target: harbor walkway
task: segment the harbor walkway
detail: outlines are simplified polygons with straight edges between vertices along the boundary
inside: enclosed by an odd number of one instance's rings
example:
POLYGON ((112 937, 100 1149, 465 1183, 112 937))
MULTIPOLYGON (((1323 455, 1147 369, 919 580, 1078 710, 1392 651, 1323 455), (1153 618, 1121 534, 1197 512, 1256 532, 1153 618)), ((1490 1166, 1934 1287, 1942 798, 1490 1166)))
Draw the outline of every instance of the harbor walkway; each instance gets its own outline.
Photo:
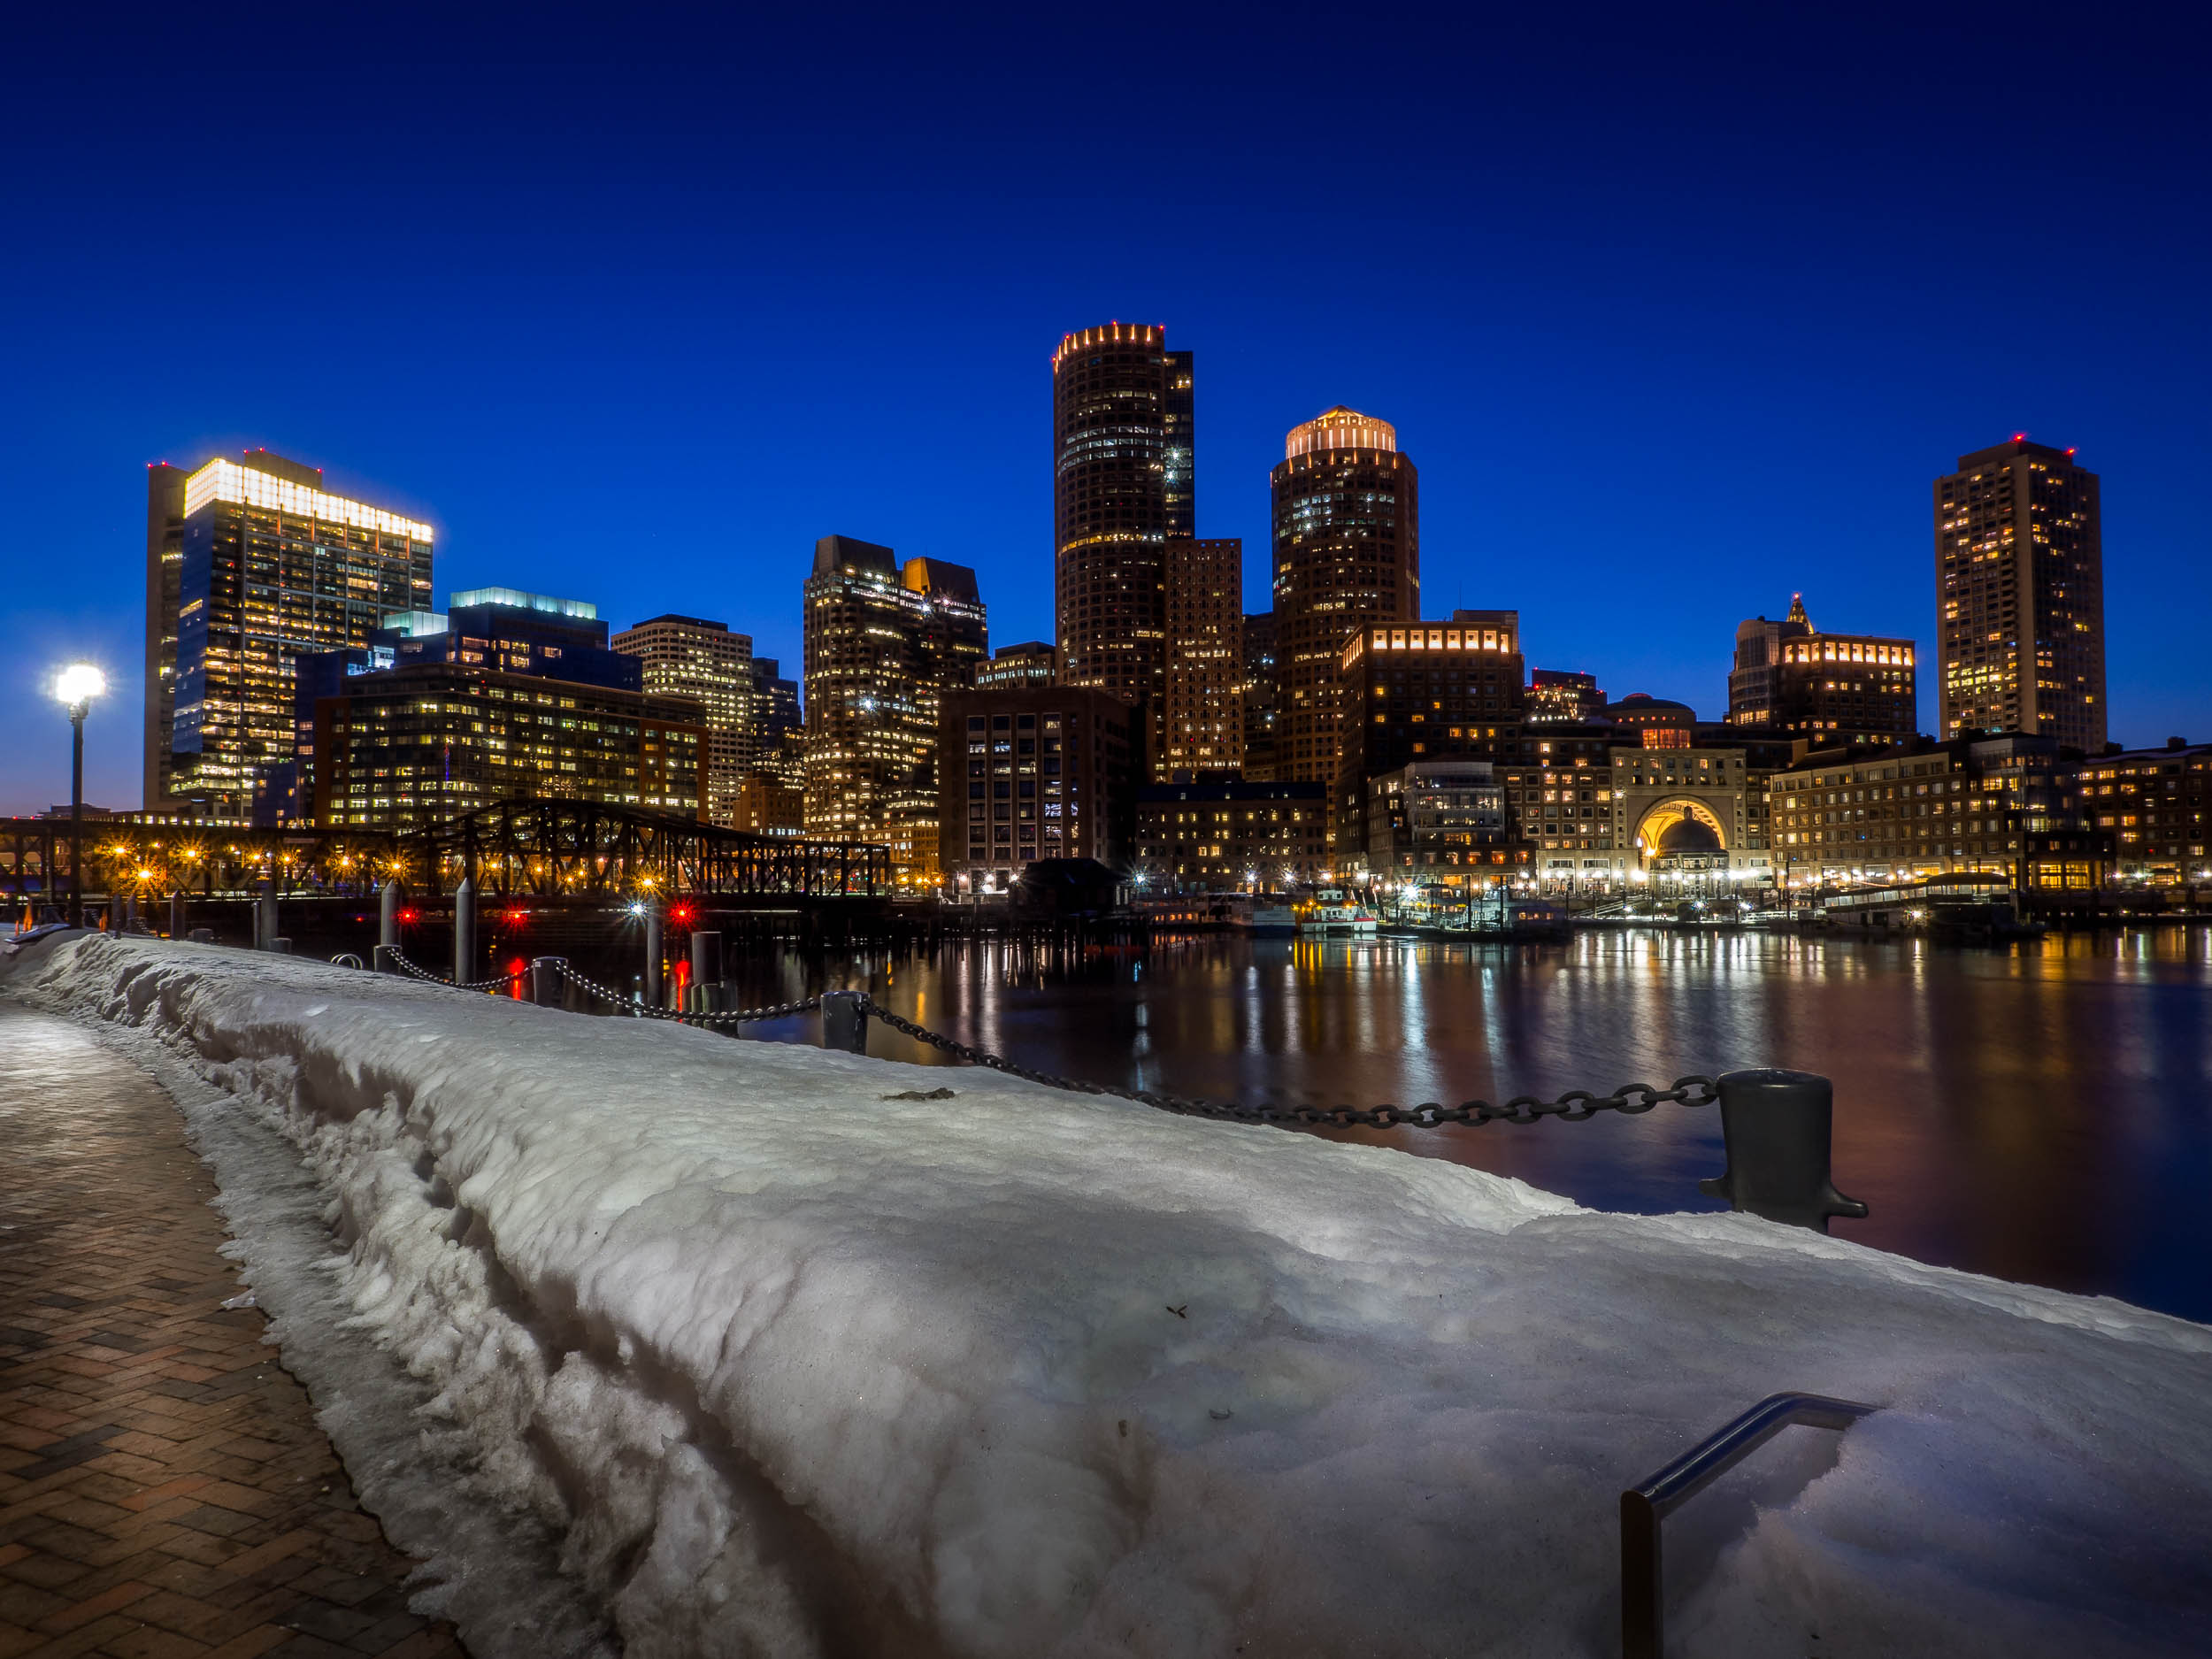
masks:
POLYGON ((68 1022, 0 1003, 0 1659, 96 1655, 121 1659, 325 1659, 330 1655, 421 1659, 463 1652, 449 1626, 409 1613, 403 1582, 411 1566, 361 1509, 303 1391, 262 1340, 263 1315, 222 1305, 243 1288, 219 1249, 226 1237, 208 1171, 186 1144, 177 1110, 149 1077, 68 1022))

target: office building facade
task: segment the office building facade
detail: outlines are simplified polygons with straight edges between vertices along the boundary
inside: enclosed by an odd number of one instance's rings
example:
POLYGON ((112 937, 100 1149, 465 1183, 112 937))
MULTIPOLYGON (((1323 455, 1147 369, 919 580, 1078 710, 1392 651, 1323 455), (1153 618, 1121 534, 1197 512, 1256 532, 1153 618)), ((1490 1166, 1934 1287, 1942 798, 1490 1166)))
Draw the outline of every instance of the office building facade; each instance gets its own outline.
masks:
POLYGON ((1580 672, 1532 669, 1525 695, 1525 716, 1530 723, 1581 725, 1598 719, 1608 701, 1594 674, 1580 672))
POLYGON ((2016 731, 2094 754, 2107 741, 2100 480, 2065 451, 2019 438, 1959 458, 1957 472, 1935 480, 1933 489, 1941 737, 2016 731))
MULTIPOLYGON (((198 801, 212 815, 237 817, 251 812, 256 770, 287 763, 294 753, 295 664, 300 654, 365 646, 388 613, 429 609, 434 534, 430 526, 375 506, 325 493, 320 471, 257 450, 236 461, 212 459, 183 480, 168 741, 167 795, 198 801)), ((149 608, 150 653, 166 652, 167 619, 149 608)))
POLYGON ((1144 708, 1149 724, 1160 720, 1166 659, 1165 542, 1194 534, 1194 426, 1190 353, 1171 353, 1157 326, 1112 324, 1066 334, 1052 359, 1055 481, 1056 613, 1061 679, 1069 686, 1107 690, 1144 708))
POLYGON ((2110 837, 2117 875, 2160 885, 2212 881, 2212 745, 2174 737, 2159 749, 2110 752, 2085 763, 2080 772, 2081 806, 2097 830, 2110 837))
POLYGON ((1823 633, 1813 626, 1800 595, 1794 595, 1788 614, 1780 623, 1756 617, 1739 625, 1729 680, 1728 725, 1807 741, 1816 747, 1902 743, 1916 735, 1916 646, 1910 639, 1823 633))
POLYGON ((888 845, 895 873, 907 885, 933 885, 939 876, 938 769, 941 706, 948 692, 968 688, 987 653, 987 618, 971 569, 928 558, 899 559, 889 547, 831 535, 818 541, 813 571, 804 583, 805 735, 803 778, 806 828, 814 836, 888 845))
POLYGON ((1364 851, 1367 780, 1417 761, 1484 758, 1511 753, 1519 738, 1524 685, 1517 612, 1469 612, 1477 621, 1374 625, 1360 629, 1340 649, 1336 677, 1342 688, 1343 735, 1335 797, 1340 856, 1348 861, 1364 851))
POLYGON ((1504 786, 1493 761, 1462 759, 1417 762, 1364 780, 1364 852, 1366 871, 1378 879, 1462 885, 1473 879, 1494 879, 1508 859, 1512 839, 1504 786))
POLYGON ((1046 642, 1032 641, 999 647, 988 660, 977 667, 974 684, 980 688, 1002 688, 1056 684, 1058 680, 1056 648, 1046 642))
POLYGON ((1007 891, 1028 865, 1042 859, 1087 858, 1118 865, 1130 846, 1139 757, 1131 704, 1108 692, 1061 686, 954 690, 942 700, 938 820, 947 888, 963 894, 1007 891))
POLYGON ((166 804, 172 763, 173 720, 183 553, 185 470, 161 461, 149 465, 143 661, 142 809, 157 811, 166 804))
POLYGON ((1241 539, 1171 538, 1165 546, 1167 656, 1159 744, 1148 759, 1152 781, 1240 771, 1244 746, 1240 689, 1244 671, 1241 539))
POLYGON ((1278 635, 1275 614, 1271 610, 1244 616, 1242 626, 1242 676, 1240 687, 1240 711, 1243 732, 1242 776, 1248 781, 1271 781, 1277 775, 1277 726, 1279 705, 1277 649, 1278 635))
POLYGON ((1329 789, 1317 783, 1206 780, 1148 784, 1137 791, 1134 868, 1149 888, 1170 892, 1277 891, 1319 881, 1329 868, 1328 837, 1329 789))
POLYGON ((759 745, 756 714, 751 638, 720 622, 671 614, 644 620, 612 637, 613 650, 640 659, 644 690, 656 695, 682 697, 697 704, 703 711, 708 737, 706 795, 709 821, 727 827, 738 827, 738 795, 756 764, 759 745))
POLYGON ((556 798, 626 806, 700 818, 706 732, 695 705, 625 690, 546 679, 456 661, 420 661, 344 678, 334 694, 316 698, 312 712, 312 817, 326 827, 406 831, 431 827, 511 798, 556 798))
POLYGON ((1289 431, 1284 460, 1271 473, 1277 672, 1280 689, 1276 735, 1278 778, 1333 784, 1338 776, 1344 711, 1338 674, 1348 639, 1368 623, 1409 622, 1420 615, 1417 473, 1389 424, 1339 406, 1289 431))

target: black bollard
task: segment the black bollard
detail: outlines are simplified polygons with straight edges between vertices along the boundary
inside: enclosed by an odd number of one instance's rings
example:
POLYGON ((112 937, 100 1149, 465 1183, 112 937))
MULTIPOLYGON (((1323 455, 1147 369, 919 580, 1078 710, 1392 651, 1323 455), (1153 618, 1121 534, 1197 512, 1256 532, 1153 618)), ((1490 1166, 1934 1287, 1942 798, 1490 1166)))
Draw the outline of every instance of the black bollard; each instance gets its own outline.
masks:
POLYGON ((564 995, 565 958, 541 956, 533 960, 531 966, 531 982, 532 1000, 537 1006, 558 1009, 564 1007, 564 995))
POLYGON ((180 940, 186 936, 185 921, 185 901, 181 889, 173 891, 169 898, 169 935, 172 940, 180 940))
POLYGON ((260 883, 261 889, 257 909, 256 949, 264 951, 275 951, 280 924, 277 895, 273 879, 265 878, 260 883))
POLYGON ((472 878, 465 876, 453 895, 453 942, 454 958, 453 979, 457 985, 470 983, 477 963, 476 916, 476 891, 472 878))
POLYGON ((404 888, 397 879, 388 877, 381 890, 380 903, 379 949, 396 951, 399 947, 398 908, 403 900, 404 888))
POLYGON ((723 937, 719 932, 700 928, 690 934, 691 979, 693 986, 703 991, 720 983, 723 977, 723 937))
POLYGON ((648 901, 645 909, 645 964, 643 1000, 650 1006, 658 1007, 663 1005, 663 920, 661 910, 657 901, 648 901))
POLYGON ((1748 1070, 1724 1074, 1717 1081, 1727 1166, 1721 1176, 1700 1181, 1701 1193, 1728 1200, 1733 1210, 1825 1233, 1830 1217, 1864 1217, 1869 1212, 1865 1203, 1841 1196, 1832 1185, 1831 1167, 1832 1090, 1828 1078, 1781 1070, 1748 1070))
POLYGON ((826 1049, 864 1055, 865 1051, 865 1014, 861 994, 848 991, 825 994, 821 1004, 821 1046, 826 1049))

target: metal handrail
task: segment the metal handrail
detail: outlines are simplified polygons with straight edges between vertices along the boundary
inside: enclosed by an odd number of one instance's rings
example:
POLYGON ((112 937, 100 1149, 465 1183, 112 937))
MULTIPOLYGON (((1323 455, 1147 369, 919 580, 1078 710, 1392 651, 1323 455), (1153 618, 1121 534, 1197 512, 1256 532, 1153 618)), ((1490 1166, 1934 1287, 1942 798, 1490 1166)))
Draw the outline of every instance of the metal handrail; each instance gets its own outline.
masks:
POLYGON ((1682 1455, 1620 1495, 1621 1538, 1622 1652, 1624 1659, 1661 1659, 1663 1632, 1661 1536, 1663 1518, 1790 1425, 1801 1425, 1841 1432, 1880 1407, 1809 1393, 1787 1392, 1771 1394, 1682 1455))

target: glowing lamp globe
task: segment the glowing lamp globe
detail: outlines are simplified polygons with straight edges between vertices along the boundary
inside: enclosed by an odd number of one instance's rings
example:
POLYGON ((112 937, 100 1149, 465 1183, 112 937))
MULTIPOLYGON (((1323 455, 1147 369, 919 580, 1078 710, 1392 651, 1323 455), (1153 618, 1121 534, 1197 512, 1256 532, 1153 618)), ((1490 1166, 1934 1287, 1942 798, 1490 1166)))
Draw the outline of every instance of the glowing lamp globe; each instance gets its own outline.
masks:
POLYGON ((80 663, 65 667, 57 678, 53 693, 61 703, 73 705, 86 703, 104 694, 106 687, 104 672, 95 665, 80 663))

